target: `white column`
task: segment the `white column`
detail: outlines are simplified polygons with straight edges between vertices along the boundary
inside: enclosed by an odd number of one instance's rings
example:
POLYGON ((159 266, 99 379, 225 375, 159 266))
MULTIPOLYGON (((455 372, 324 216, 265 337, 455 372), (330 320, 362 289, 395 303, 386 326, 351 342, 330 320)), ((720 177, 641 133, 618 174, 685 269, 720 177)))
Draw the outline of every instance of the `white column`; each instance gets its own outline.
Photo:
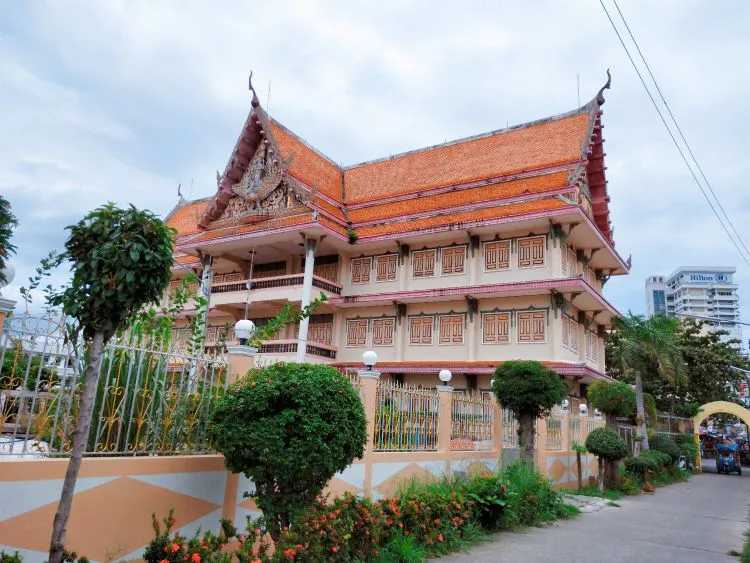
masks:
MULTIPOLYGON (((311 300, 312 285, 314 268, 315 254, 317 240, 306 238, 305 243, 305 265, 301 301, 301 305, 302 309, 309 305, 311 300)), ((305 358, 309 318, 303 318, 300 322, 297 351, 297 362, 304 362, 305 358)))
POLYGON ((207 335, 208 318, 208 314, 210 307, 210 300, 213 277, 213 264, 214 258, 210 255, 204 254, 201 258, 202 267, 200 291, 201 296, 206 299, 206 303, 205 310, 200 312, 201 318, 200 322, 202 338, 205 343, 206 333, 207 335))

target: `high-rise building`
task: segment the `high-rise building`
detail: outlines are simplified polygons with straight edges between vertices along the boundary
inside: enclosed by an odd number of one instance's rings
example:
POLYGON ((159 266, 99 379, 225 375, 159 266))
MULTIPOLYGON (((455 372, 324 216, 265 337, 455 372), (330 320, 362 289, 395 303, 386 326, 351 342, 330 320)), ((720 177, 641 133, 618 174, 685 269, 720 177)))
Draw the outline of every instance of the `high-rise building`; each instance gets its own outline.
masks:
POLYGON ((666 284, 664 276, 650 276, 646 281, 646 309, 648 318, 655 315, 667 315, 666 298, 666 284))
POLYGON ((736 271, 735 267, 680 267, 667 278, 660 276, 650 276, 646 282, 646 298, 647 314, 650 316, 661 312, 682 318, 692 318, 705 321, 712 326, 728 332, 727 338, 742 340, 739 307, 738 286, 733 280, 733 276, 736 271))

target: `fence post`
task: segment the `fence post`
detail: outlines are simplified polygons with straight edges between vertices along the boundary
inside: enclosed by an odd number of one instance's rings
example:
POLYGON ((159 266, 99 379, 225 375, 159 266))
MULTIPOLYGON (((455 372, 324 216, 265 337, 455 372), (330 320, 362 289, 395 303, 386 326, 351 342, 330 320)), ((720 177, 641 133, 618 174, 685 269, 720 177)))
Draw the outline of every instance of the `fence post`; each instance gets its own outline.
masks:
POLYGON ((544 464, 546 454, 547 442, 546 417, 541 417, 537 419, 537 425, 536 438, 537 442, 536 447, 536 466, 542 474, 546 475, 546 468, 544 464))
POLYGON ((450 451, 452 428, 452 401, 453 387, 449 385, 437 385, 438 397, 438 420, 437 451, 445 453, 450 451))
POLYGON ((492 414, 494 422, 492 426, 492 446, 494 451, 498 452, 499 457, 501 455, 503 446, 503 420, 502 409, 497 399, 493 397, 493 409, 492 414))
POLYGON ((380 372, 370 369, 363 369, 358 371, 360 394, 366 417, 367 429, 367 438, 362 461, 364 465, 363 492, 366 498, 372 498, 372 466, 371 455, 374 449, 375 424, 377 409, 377 394, 380 372))
MULTIPOLYGON (((255 357, 257 353, 257 349, 246 345, 236 345, 234 346, 227 346, 228 353, 227 360, 228 365, 227 370, 227 385, 234 383, 251 369, 255 367, 255 357)), ((239 474, 235 473, 227 472, 225 484, 224 500, 222 510, 222 518, 235 522, 239 482, 239 474)))
POLYGON ((569 451, 572 449, 570 433, 570 426, 569 422, 571 413, 567 412, 560 417, 561 423, 561 449, 564 451, 569 451))

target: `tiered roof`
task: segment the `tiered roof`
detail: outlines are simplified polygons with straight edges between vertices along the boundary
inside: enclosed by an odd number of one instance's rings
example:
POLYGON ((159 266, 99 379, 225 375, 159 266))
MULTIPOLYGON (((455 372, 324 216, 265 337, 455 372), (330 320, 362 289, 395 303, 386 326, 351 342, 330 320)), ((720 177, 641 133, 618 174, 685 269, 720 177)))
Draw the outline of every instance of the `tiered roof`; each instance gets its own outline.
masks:
POLYGON ((565 114, 348 167, 339 166, 268 115, 253 92, 252 108, 223 174, 218 179, 217 194, 211 198, 179 204, 166 221, 178 230, 179 244, 242 236, 249 233, 299 225, 316 224, 328 229, 336 236, 345 237, 349 228, 357 231, 358 243, 443 228, 456 228, 477 223, 578 208, 578 203, 560 196, 570 194, 576 187, 585 186, 590 192, 594 222, 607 241, 612 245, 601 130, 602 91, 609 86, 609 81, 590 103, 565 114), (232 188, 240 181, 261 142, 266 145, 272 158, 282 167, 284 178, 306 194, 304 209, 245 224, 226 225, 226 221, 218 221, 230 200, 236 196, 232 188))

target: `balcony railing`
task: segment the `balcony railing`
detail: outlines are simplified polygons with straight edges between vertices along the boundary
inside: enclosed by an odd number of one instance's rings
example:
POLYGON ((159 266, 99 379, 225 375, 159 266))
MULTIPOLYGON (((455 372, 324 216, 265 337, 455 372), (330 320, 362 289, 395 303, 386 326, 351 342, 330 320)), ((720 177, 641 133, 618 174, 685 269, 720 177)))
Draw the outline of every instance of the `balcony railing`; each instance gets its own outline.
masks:
MULTIPOLYGON (((249 282, 249 290, 302 286, 304 279, 304 273, 297 274, 260 278, 249 280, 242 280, 226 282, 213 283, 211 293, 221 293, 247 291, 249 282)), ((340 285, 324 278, 314 275, 312 285, 320 289, 336 294, 340 294, 342 289, 340 285)))
MULTIPOLYGON (((260 348, 259 353, 264 354, 284 354, 297 352, 298 342, 295 340, 277 340, 275 341, 267 341, 260 348)), ((312 355, 332 359, 336 359, 337 349, 325 344, 312 342, 307 344, 306 349, 306 353, 312 355)))

